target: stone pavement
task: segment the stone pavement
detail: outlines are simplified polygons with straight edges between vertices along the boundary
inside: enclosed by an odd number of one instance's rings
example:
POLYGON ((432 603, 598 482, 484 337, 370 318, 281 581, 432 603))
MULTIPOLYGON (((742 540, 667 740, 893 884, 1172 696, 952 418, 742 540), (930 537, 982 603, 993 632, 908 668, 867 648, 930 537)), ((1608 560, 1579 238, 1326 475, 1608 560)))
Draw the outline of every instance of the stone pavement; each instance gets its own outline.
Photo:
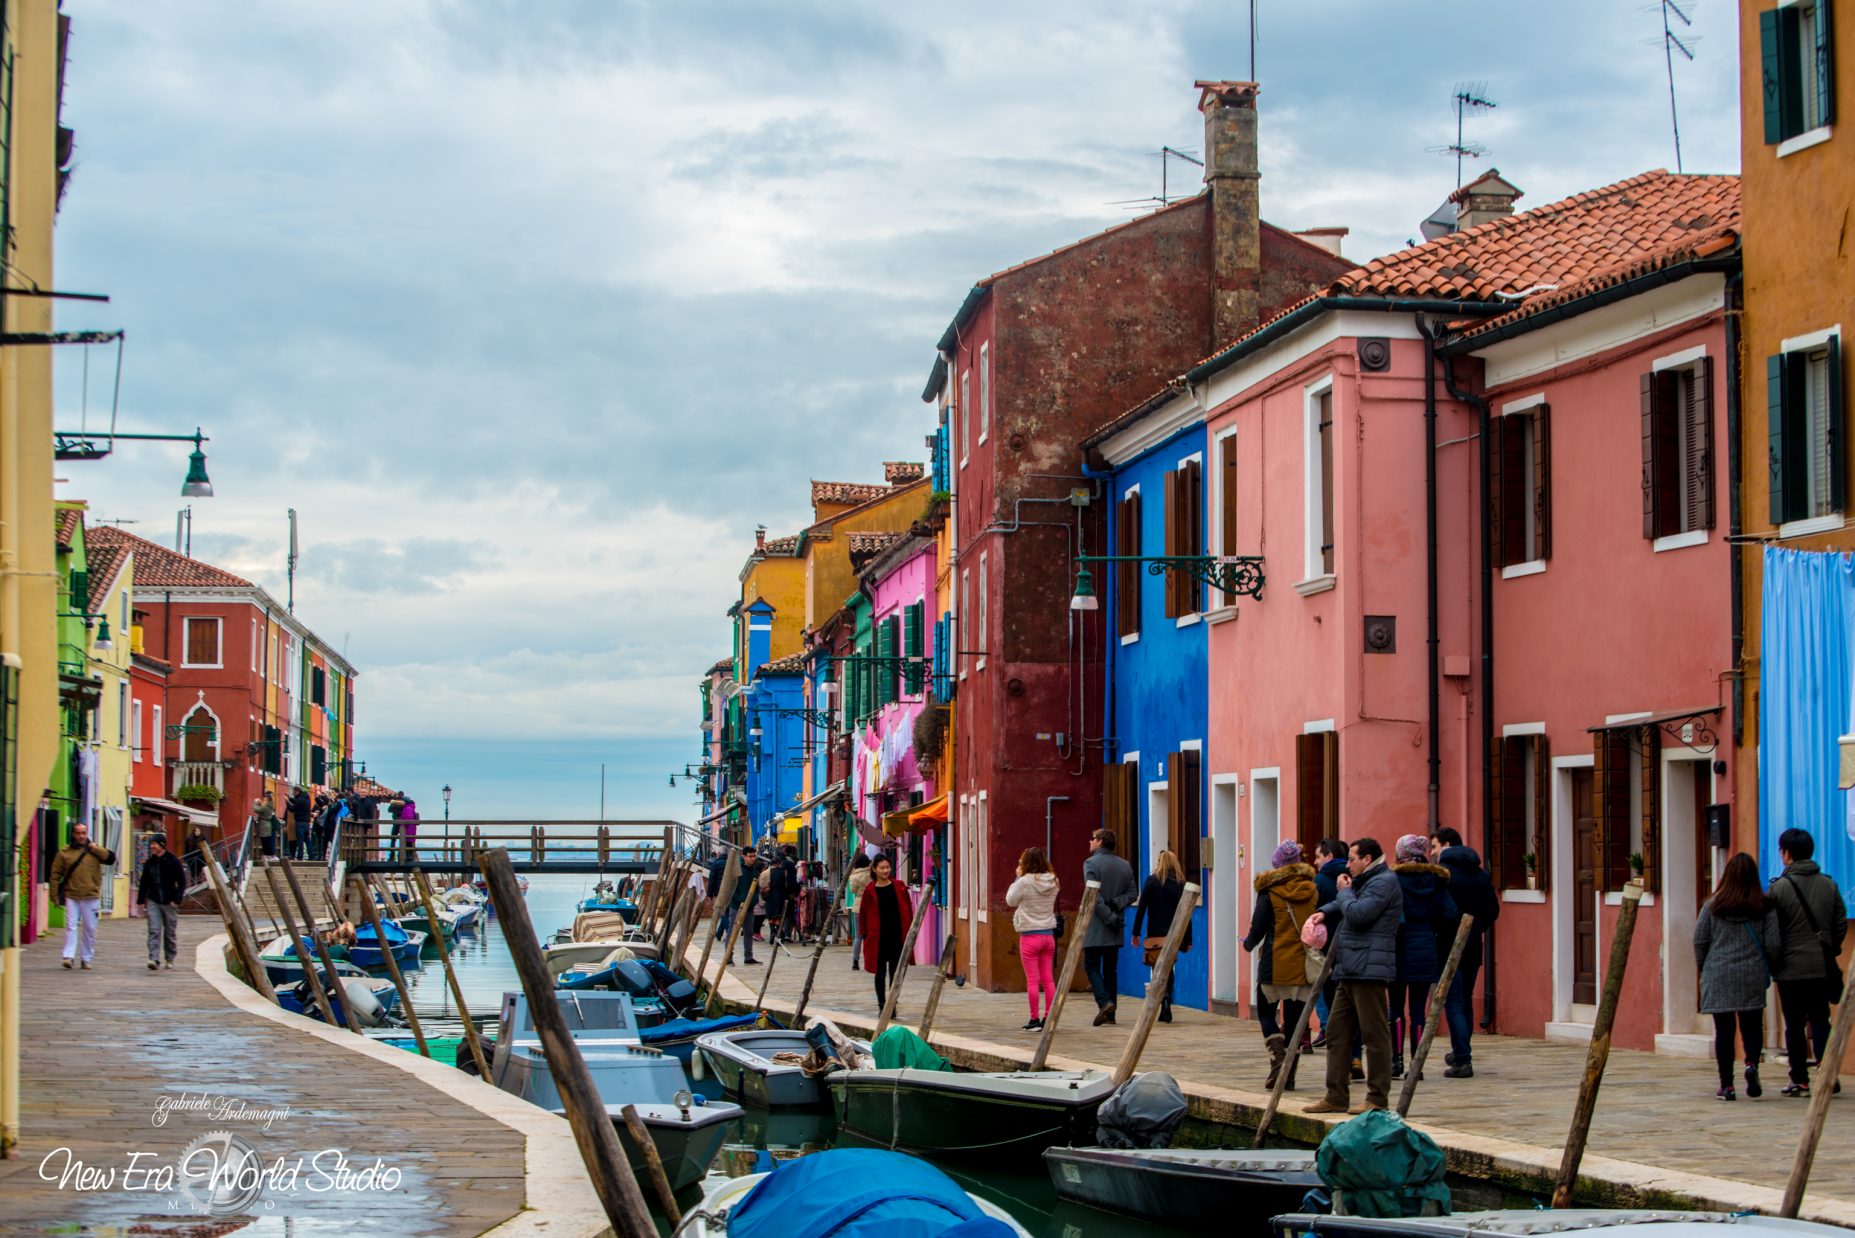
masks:
POLYGON ((103 921, 93 971, 61 969, 62 932, 22 949, 22 1146, 0 1165, 0 1230, 6 1232, 202 1234, 230 1232, 260 1218, 260 1232, 313 1220, 315 1232, 477 1236, 520 1212, 526 1204, 524 1135, 392 1067, 234 1006, 194 969, 195 946, 222 927, 216 917, 181 918, 181 955, 173 970, 147 971, 143 920, 103 921), (178 1184, 130 1178, 131 1169, 167 1173, 194 1142, 218 1133, 226 1131, 249 1142, 266 1164, 304 1162, 293 1189, 268 1189, 243 1218, 204 1226, 178 1184), (399 1175, 392 1183, 336 1182, 342 1161, 351 1175, 378 1163, 399 1175), (80 1162, 89 1171, 116 1171, 112 1182, 81 1190, 76 1173, 59 1183, 60 1172, 80 1162))
MULTIPOLYGON (((1702 1202, 1713 1207, 1775 1211, 1794 1155, 1808 1104, 1776 1095, 1784 1070, 1768 1053, 1763 1073, 1770 1085, 1760 1100, 1716 1101, 1713 1062, 1618 1049, 1611 1054, 1580 1176, 1579 1199, 1605 1203, 1702 1202)), ((1584 1061, 1585 1046, 1489 1035, 1476 1038, 1475 1079, 1444 1079, 1440 1039, 1409 1116, 1448 1148, 1454 1170, 1545 1199, 1557 1170, 1584 1061)), ((1253 1127, 1266 1100, 1267 1057, 1257 1023, 1176 1007, 1174 1024, 1156 1024, 1140 1065, 1178 1077, 1199 1117, 1253 1127)), ((946 983, 930 1040, 958 1065, 1007 1070, 1027 1063, 1037 1036, 1019 1030, 1030 1013, 1023 993, 989 993, 946 983)), ((1855 1227, 1855 1095, 1833 1103, 1804 1206, 1805 1216, 1855 1227)), ((1093 1027, 1094 1003, 1085 991, 1070 994, 1053 1046, 1050 1066, 1114 1068, 1141 1004, 1123 996, 1116 1026, 1093 1027)), ((868 1029, 879 1013, 870 975, 850 969, 847 947, 826 949, 807 1013, 830 1016, 849 1028, 868 1029)), ((1323 1064, 1318 1052, 1300 1068, 1300 1090, 1286 1095, 1277 1128, 1289 1138, 1316 1143, 1330 1121, 1298 1111, 1319 1098, 1323 1064)), ((767 1007, 776 1013, 793 1010, 811 953, 782 954, 770 984, 767 1007)), ((897 1020, 918 1028, 933 969, 916 966, 905 984, 897 1020)), ((761 984, 768 946, 758 945, 762 966, 729 969, 723 998, 750 1006, 761 984)), ((706 927, 697 932, 690 965, 698 958, 706 927)))

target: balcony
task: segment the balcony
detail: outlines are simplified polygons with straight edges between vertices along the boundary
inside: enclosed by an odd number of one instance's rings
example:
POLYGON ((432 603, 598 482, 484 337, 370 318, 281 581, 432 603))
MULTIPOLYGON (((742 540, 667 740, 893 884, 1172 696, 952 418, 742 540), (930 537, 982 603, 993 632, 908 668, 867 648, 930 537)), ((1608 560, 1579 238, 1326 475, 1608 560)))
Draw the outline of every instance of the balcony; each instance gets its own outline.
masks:
POLYGON ((211 786, 223 796, 225 784, 225 772, 218 761, 178 761, 172 763, 174 798, 180 799, 179 793, 182 788, 194 786, 211 786))

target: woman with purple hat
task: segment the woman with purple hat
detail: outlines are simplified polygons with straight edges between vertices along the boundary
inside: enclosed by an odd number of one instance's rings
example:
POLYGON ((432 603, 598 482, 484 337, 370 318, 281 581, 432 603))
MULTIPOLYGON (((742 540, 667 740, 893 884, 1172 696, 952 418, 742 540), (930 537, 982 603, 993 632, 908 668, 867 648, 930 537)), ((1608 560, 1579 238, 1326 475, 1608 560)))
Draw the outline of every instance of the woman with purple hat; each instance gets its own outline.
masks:
MULTIPOLYGON (((1270 868, 1253 878, 1257 896, 1248 933, 1242 941, 1243 949, 1254 952, 1265 940, 1270 945, 1258 958, 1258 1015, 1271 1063, 1265 1087, 1274 1087, 1286 1055, 1286 1031, 1298 1024, 1304 1003, 1315 994, 1308 977, 1308 957, 1302 939, 1302 929, 1319 904, 1314 868, 1305 861, 1300 843, 1289 839, 1277 846, 1270 858, 1270 868)), ((1294 1089, 1294 1071, 1291 1067, 1286 1089, 1294 1089)))
POLYGON ((1430 987, 1439 979, 1443 949, 1438 938, 1461 917, 1449 891, 1450 870, 1429 860, 1429 841, 1424 835, 1406 834, 1397 840, 1393 870, 1403 890, 1403 918, 1398 930, 1396 977, 1389 987, 1393 1046, 1392 1078, 1403 1077, 1406 1046, 1414 1050, 1424 1030, 1430 987))

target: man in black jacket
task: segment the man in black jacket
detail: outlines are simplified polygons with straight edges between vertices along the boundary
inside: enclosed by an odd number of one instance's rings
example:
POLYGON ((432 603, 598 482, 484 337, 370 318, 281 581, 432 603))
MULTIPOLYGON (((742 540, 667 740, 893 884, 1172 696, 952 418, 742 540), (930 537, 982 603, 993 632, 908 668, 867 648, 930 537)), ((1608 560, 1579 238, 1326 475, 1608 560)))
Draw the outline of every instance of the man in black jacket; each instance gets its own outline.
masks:
POLYGON ((172 969, 177 953, 177 931, 179 906, 185 894, 186 884, 185 870, 179 859, 168 851, 165 838, 157 836, 150 840, 149 854, 140 874, 138 885, 138 899, 144 905, 148 928, 148 969, 155 970, 161 966, 164 954, 166 968, 172 969))
MULTIPOLYGON (((1478 853, 1464 844, 1457 829, 1442 826, 1436 833, 1431 844, 1437 862, 1450 871, 1449 893, 1459 912, 1473 917, 1472 930, 1445 1001, 1445 1012, 1452 1048, 1446 1059, 1445 1078, 1473 1078, 1472 1062, 1473 993, 1484 955, 1484 935, 1500 913, 1500 901, 1478 853)), ((1457 931, 1459 923, 1446 926, 1447 941, 1439 940, 1439 948, 1447 948, 1457 931)))
POLYGON ((1785 868, 1767 891, 1778 912, 1780 947, 1769 966, 1777 984, 1784 1025, 1790 1083, 1781 1091, 1784 1096, 1809 1098, 1810 1092, 1807 1065, 1812 1056, 1821 1063, 1828 1039, 1830 1006, 1840 999, 1841 977, 1838 957, 1846 931, 1846 907, 1836 882, 1813 861, 1814 839, 1807 831, 1791 827, 1779 835, 1780 857, 1785 868))
POLYGON ((293 826, 293 840, 290 844, 290 859, 306 859, 313 826, 312 819, 312 803, 307 788, 298 785, 288 802, 288 810, 293 826))
POLYGON ((1403 897, 1401 884, 1384 862, 1381 844, 1369 837, 1352 842, 1347 872, 1339 877, 1337 898, 1321 907, 1308 921, 1329 927, 1328 947, 1339 987, 1330 1008, 1332 1020, 1328 1033, 1325 1096, 1303 1112, 1314 1113, 1360 1112, 1388 1108, 1392 1049, 1387 988, 1396 975, 1398 930, 1402 919, 1403 897), (1356 1034, 1363 1043, 1367 1089, 1364 1105, 1353 1109, 1350 1100, 1351 1048, 1356 1034))

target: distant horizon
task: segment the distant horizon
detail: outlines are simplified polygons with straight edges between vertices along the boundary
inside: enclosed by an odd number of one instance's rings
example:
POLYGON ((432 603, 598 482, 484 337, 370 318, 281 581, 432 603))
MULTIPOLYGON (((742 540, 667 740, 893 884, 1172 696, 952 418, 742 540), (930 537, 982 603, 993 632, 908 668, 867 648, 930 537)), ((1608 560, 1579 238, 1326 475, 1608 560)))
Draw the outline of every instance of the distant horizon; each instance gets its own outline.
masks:
POLYGON ((451 819, 461 821, 531 819, 600 821, 600 765, 605 763, 605 820, 673 821, 692 825, 700 814, 693 784, 668 787, 668 775, 697 758, 697 734, 674 739, 594 737, 571 739, 487 739, 371 737, 367 733, 364 695, 358 707, 357 757, 366 764, 366 776, 413 797, 423 822, 443 820, 442 786, 452 785, 451 819))

